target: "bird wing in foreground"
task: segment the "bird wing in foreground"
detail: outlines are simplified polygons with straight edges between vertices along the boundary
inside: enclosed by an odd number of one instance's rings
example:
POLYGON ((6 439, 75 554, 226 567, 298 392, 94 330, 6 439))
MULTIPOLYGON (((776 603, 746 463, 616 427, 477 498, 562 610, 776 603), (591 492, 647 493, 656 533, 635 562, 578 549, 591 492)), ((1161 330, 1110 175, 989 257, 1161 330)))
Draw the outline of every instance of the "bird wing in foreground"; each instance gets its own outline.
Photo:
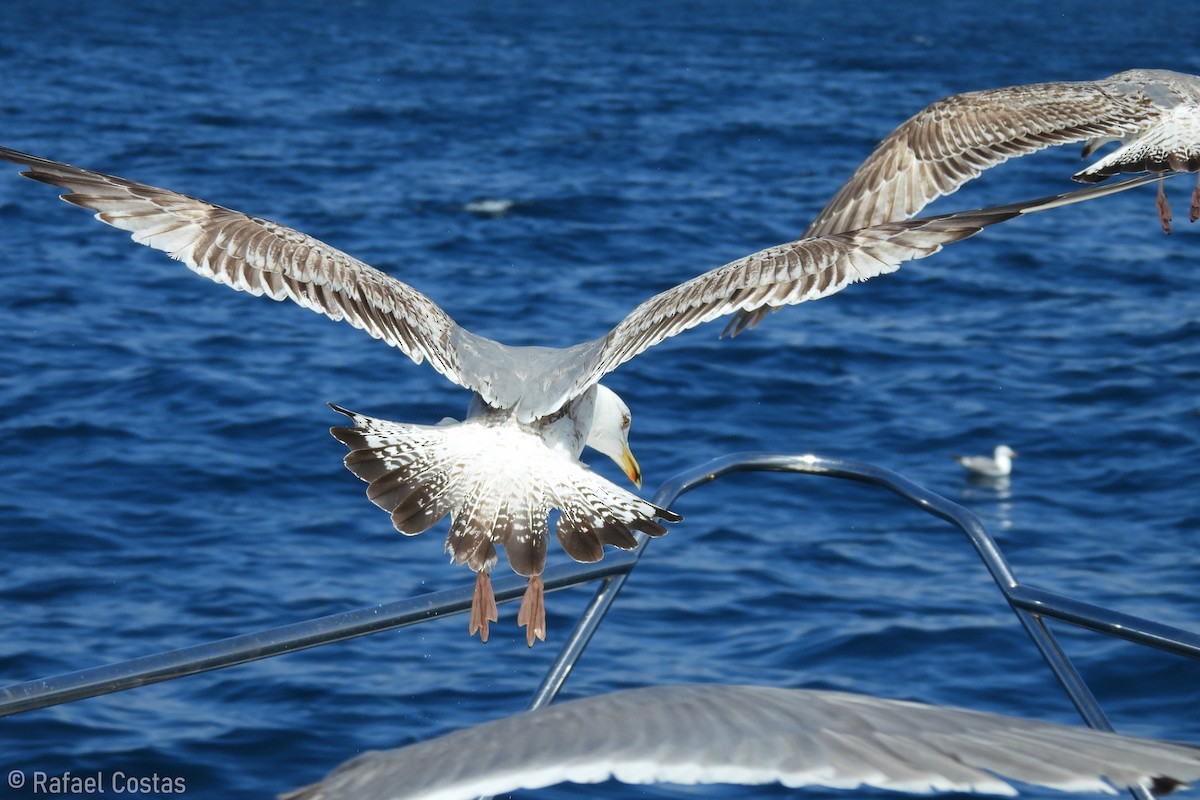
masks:
MULTIPOLYGON (((901 124, 875 148, 805 230, 806 238, 910 218, 935 199, 950 194, 994 165, 1056 145, 1086 142, 1085 156, 1107 141, 1120 141, 1122 146, 1100 162, 1074 175, 1075 180, 1094 183, 1119 172, 1200 170, 1200 77, 1164 70, 1130 70, 1098 81, 1041 83, 961 93, 938 100, 901 124)), ((724 331, 731 336, 757 324, 773 309, 740 312, 724 331)), ((1160 188, 1159 209, 1165 230, 1169 230, 1169 209, 1160 188)), ((1192 220, 1200 214, 1200 185, 1192 199, 1192 220)))
POLYGON ((964 791, 1009 795, 1017 793, 1005 779, 1068 791, 1115 793, 1114 787, 1141 785, 1163 794, 1200 777, 1200 748, 1000 715, 843 693, 752 686, 676 685, 622 691, 559 704, 480 725, 395 750, 365 753, 343 764, 318 783, 281 796, 285 800, 451 800, 543 787, 562 782, 595 783, 612 778, 627 783, 710 783, 814 785, 846 789, 867 786, 917 793, 964 791))

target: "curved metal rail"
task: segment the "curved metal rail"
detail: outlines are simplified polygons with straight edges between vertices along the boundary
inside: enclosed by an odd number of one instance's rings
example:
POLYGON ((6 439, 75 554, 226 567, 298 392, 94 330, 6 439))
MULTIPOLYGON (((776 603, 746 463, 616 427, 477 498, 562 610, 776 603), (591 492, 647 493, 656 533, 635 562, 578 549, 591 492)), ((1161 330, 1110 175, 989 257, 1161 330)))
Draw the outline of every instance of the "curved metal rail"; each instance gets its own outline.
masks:
MULTIPOLYGON (((889 470, 866 463, 808 455, 741 453, 720 458, 670 478, 655 494, 653 503, 668 508, 679 496, 729 474, 741 472, 789 472, 845 479, 885 488, 964 533, 1050 668, 1090 727, 1113 730, 1088 687, 1046 625, 1048 618, 1190 658, 1200 659, 1200 634, 1122 613, 1020 583, 992 537, 972 512, 889 470)), ((471 602, 470 586, 281 626, 277 628, 0 688, 0 717, 142 686, 401 627, 468 610, 471 602)), ((549 703, 557 695, 650 541, 638 532, 638 545, 633 551, 611 553, 599 564, 570 564, 549 568, 544 576, 546 590, 551 591, 599 580, 601 584, 531 699, 531 709, 549 703)), ((524 579, 514 575, 494 580, 497 603, 516 599, 524 593, 524 579)), ((1133 789, 1138 800, 1151 800, 1152 796, 1144 790, 1133 789)))
MULTIPOLYGON (((1089 630, 1200 660, 1200 634, 1129 615, 1019 583, 999 547, 978 518, 967 509, 887 469, 866 463, 808 455, 782 455, 766 453, 740 453, 723 457, 670 478, 656 493, 652 502, 661 507, 670 507, 679 496, 728 474, 743 472, 792 472, 846 479, 886 488, 930 514, 951 523, 966 535, 1001 591, 1087 723, 1093 727, 1112 730, 1089 689, 1044 623, 1044 618, 1054 618, 1089 630)), ((605 580, 534 696, 530 708, 535 708, 550 702, 560 690, 574 664, 623 585, 628 573, 624 571, 605 580)), ((639 557, 649 540, 640 533, 635 557, 639 557)))

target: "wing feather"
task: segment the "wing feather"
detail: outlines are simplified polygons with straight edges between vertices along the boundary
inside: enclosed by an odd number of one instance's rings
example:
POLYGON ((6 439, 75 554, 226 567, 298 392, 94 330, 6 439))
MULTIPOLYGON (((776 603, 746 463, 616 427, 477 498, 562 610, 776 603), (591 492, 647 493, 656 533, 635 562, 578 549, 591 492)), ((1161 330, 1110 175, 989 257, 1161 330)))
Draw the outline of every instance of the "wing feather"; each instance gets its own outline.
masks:
POLYGON ((1032 84, 969 92, 944 98, 912 116, 884 139, 805 230, 805 236, 818 236, 912 217, 931 201, 948 194, 997 164, 1053 146, 1100 138, 1122 138, 1145 129, 1161 119, 1168 106, 1144 88, 1148 84, 1163 83, 1157 72, 1131 72, 1089 82, 1032 84))
MULTIPOLYGON (((1189 135, 1200 117, 1200 78, 1163 70, 1129 70, 1098 81, 1041 83, 962 93, 938 100, 901 124, 875 148, 805 230, 804 237, 820 236, 913 217, 931 201, 951 193, 997 164, 1053 146, 1088 141, 1083 155, 1090 155, 1102 142, 1147 136, 1167 143, 1147 154, 1147 147, 1122 148, 1107 159, 1072 176, 1078 181, 1095 182, 1119 173, 1166 167, 1173 171, 1195 170, 1200 163, 1195 139, 1189 135), (1159 132, 1159 128, 1174 127, 1173 116, 1188 127, 1183 133, 1159 132)), ((758 324, 773 308, 765 307, 739 313, 730 328, 736 332, 758 324)))
POLYGON ((1200 748, 1006 716, 842 693, 747 686, 680 685, 628 690, 558 704, 389 751, 365 753, 342 765, 319 783, 281 796, 281 800, 404 800, 453 800, 547 786, 562 782, 591 783, 613 778, 628 783, 708 783, 814 785, 847 789, 870 786, 909 792, 968 791, 1015 795, 1009 780, 1064 790, 1115 793, 1115 787, 1140 785, 1162 794, 1200 777, 1200 748))
MULTIPOLYGON (((582 368, 567 397, 579 394, 610 371, 659 342, 701 324, 729 314, 779 308, 829 296, 851 284, 895 271, 901 263, 930 256, 947 244, 966 239, 989 226, 1023 214, 1088 200, 1156 180, 1152 175, 1102 187, 1094 187, 1050 197, 986 209, 881 224, 856 231, 803 239, 766 249, 744 257, 678 285, 643 302, 603 338, 595 340, 590 363, 582 368)), ((742 329, 737 318, 725 330, 735 333, 742 329)))
POLYGON ((935 102, 903 123, 882 141, 811 223, 804 235, 813 236, 858 229, 883 222, 909 219, 935 198, 952 193, 964 183, 1008 159, 1049 147, 1104 136, 1120 137, 1135 131, 1160 115, 1163 109, 1144 94, 1116 91, 1110 79, 1098 81, 1042 83, 957 94, 935 102))
POLYGON ((62 199, 93 211, 99 221, 129 232, 135 242, 167 253, 200 275, 240 291, 277 300, 289 300, 339 322, 343 320, 402 351, 418 364, 427 359, 438 372, 458 384, 472 388, 469 375, 464 375, 450 341, 453 332, 463 330, 434 302, 412 287, 312 237, 282 225, 164 189, 2 148, 0 158, 26 167, 23 176, 68 190, 62 199))

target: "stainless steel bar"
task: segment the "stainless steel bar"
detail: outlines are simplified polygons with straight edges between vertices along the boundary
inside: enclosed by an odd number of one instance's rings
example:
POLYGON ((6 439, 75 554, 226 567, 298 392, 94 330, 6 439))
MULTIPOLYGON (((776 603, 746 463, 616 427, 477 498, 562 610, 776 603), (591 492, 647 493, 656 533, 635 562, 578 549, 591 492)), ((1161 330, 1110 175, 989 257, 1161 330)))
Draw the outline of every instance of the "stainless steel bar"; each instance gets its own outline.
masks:
MULTIPOLYGON (((427 621, 437 617, 465 612, 470 608, 473 587, 465 587, 336 614, 248 634, 13 685, 0 689, 0 717, 165 681, 427 621)), ((546 571, 544 578, 547 592, 610 577, 632 568, 634 559, 617 555, 598 564, 576 564, 557 566, 546 571)), ((513 575, 495 580, 493 585, 498 603, 515 599, 523 595, 525 580, 513 575)))
POLYGON ((1006 593, 1011 604, 1017 608, 1035 615, 1052 618, 1099 633, 1190 658, 1200 659, 1200 634, 1184 629, 1126 614, 1025 585, 1021 583, 1006 593))
MULTIPOLYGON (((1088 629, 1182 655, 1200 659, 1200 635, 1110 610, 1020 584, 998 546, 977 517, 964 508, 885 468, 859 462, 808 455, 797 456, 750 452, 728 455, 674 476, 655 494, 654 503, 667 508, 685 493, 730 473, 749 471, 797 472, 849 479, 889 489, 921 509, 958 527, 968 538, 1052 670, 1085 719, 1101 728, 1108 725, 1093 697, 1050 631, 1030 615, 1053 617, 1088 629)), ((627 577, 627 573, 602 586, 531 700, 531 709, 549 703, 557 695, 627 577)), ((644 538, 632 558, 639 559, 648 541, 644 538)))
POLYGON ((548 704, 555 699, 613 603, 628 577, 629 571, 605 579, 592 600, 581 615, 575 627, 531 698, 528 708, 532 710, 548 704))
MULTIPOLYGON (((1025 629, 1086 723, 1095 728, 1112 729, 1087 685, 1041 618, 1049 616, 1092 630, 1194 658, 1200 658, 1200 635, 1021 585, 994 540, 976 516, 963 507, 912 482, 898 474, 874 465, 813 455, 789 456, 761 453, 740 453, 721 458, 674 478, 672 488, 665 487, 656 500, 660 505, 672 503, 677 495, 729 473, 752 470, 797 472, 843 478, 887 488, 930 514, 957 526, 968 538, 1025 629)), ((1133 791, 1138 800, 1149 800, 1149 793, 1133 791)))
MULTIPOLYGON (((1115 731, 1086 683, 1046 625, 1044 619, 1024 609, 1013 606, 1013 610, 1081 716, 1089 727, 1106 731, 1115 731)), ((1144 787, 1130 786, 1128 790, 1135 800, 1155 800, 1155 796, 1144 787)))

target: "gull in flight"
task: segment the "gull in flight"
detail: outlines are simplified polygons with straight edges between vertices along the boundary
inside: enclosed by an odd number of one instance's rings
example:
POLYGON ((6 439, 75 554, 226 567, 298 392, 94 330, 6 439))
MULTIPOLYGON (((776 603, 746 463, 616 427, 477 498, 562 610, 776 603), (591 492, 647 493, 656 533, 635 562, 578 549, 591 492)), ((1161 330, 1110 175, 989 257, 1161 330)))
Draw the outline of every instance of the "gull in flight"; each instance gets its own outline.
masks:
MULTIPOLYGON (((1120 142, 1119 148, 1073 176, 1078 182, 1097 183, 1120 173, 1149 172, 1162 174, 1200 171, 1200 77, 1171 71, 1137 69, 1096 81, 1039 83, 958 94, 936 101, 900 125, 877 146, 805 230, 804 238, 858 229, 885 222, 909 219, 938 197, 950 194, 986 170, 1014 158, 1057 145, 1083 142, 1085 158, 1109 142, 1120 142)), ((738 312, 725 329, 732 335, 754 325, 774 309, 768 306, 738 312)), ((1163 229, 1170 232, 1170 212, 1160 180, 1157 203, 1163 229)), ((1191 200, 1191 221, 1200 216, 1200 182, 1191 200)))
POLYGON ((497 545, 503 546, 511 569, 530 579, 518 615, 530 646, 546 632, 542 581, 551 511, 558 508, 555 536, 569 556, 584 563, 601 560, 604 545, 634 548, 636 531, 655 537, 680 516, 643 500, 589 470, 578 458, 586 445, 612 458, 638 486, 641 472, 628 447, 630 410, 616 394, 598 383, 604 375, 662 340, 724 315, 804 302, 833 294, 849 284, 886 273, 1012 217, 1123 190, 1154 178, 1143 178, 995 208, 878 225, 801 240, 765 249, 710 271, 644 301, 604 336, 565 348, 508 346, 464 329, 428 297, 403 282, 294 229, 171 191, 0 147, 0 158, 24 166, 25 177, 65 189, 64 200, 95 212, 96 219, 131 233, 133 241, 165 252, 205 278, 251 294, 293 302, 366 331, 475 394, 465 420, 432 426, 389 422, 338 408, 354 425, 331 430, 350 450, 344 464, 368 484, 368 498, 388 512, 398 531, 414 536, 450 515, 446 551, 478 574, 468 628, 485 642, 497 612, 488 574, 497 561, 497 545))
POLYGON ((981 455, 963 456, 958 454, 951 457, 967 470, 971 475, 986 478, 997 478, 1010 476, 1012 469, 1012 459, 1018 455, 1009 445, 1001 444, 994 448, 992 456, 981 455))
POLYGON ((868 786, 913 793, 970 792, 1012 796, 1017 792, 1005 779, 1067 791, 1116 794, 1115 787, 1142 786, 1161 796, 1200 777, 1200 747, 979 712, 846 693, 753 686, 670 685, 621 691, 548 706, 393 750, 367 752, 343 764, 320 782, 280 796, 280 800, 462 800, 548 786, 563 782, 596 783, 612 778, 629 784, 763 784, 777 782, 789 787, 816 786, 846 789, 868 786))

